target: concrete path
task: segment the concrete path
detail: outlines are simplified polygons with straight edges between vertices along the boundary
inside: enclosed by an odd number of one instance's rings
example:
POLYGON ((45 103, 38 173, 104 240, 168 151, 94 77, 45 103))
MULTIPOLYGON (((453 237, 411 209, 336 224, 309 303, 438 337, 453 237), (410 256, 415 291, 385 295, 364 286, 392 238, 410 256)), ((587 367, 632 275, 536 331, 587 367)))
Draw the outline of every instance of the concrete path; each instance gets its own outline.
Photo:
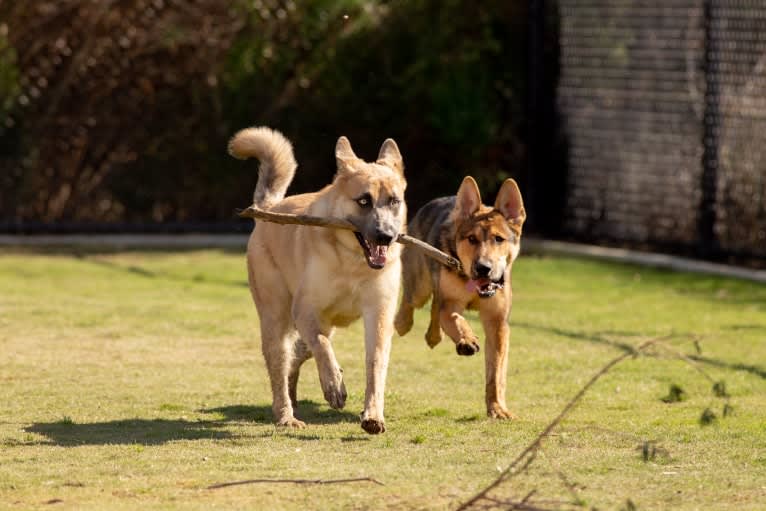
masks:
POLYGON ((755 282, 766 283, 766 270, 757 270, 657 253, 652 253, 566 242, 534 239, 530 240, 525 239, 522 243, 522 251, 583 257, 625 263, 635 264, 648 267, 695 273, 747 280, 755 282))
POLYGON ((240 248, 245 251, 249 234, 108 234, 78 235, 0 235, 0 246, 33 247, 65 247, 69 246, 92 247, 107 247, 119 249, 138 248, 240 248))

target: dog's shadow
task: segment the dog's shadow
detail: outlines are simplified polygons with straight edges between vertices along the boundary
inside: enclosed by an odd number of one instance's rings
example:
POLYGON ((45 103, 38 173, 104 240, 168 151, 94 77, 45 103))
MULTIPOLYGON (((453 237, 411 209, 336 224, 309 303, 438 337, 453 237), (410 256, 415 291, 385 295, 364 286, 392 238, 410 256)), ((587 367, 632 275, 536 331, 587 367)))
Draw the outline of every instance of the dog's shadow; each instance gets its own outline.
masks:
MULTIPOLYGON (((345 410, 335 410, 310 400, 299 400, 297 408, 294 412, 296 417, 308 424, 333 424, 359 421, 359 415, 345 410)), ((199 413, 220 414, 227 421, 245 421, 272 424, 274 417, 270 406, 232 405, 223 407, 209 408, 198 410, 199 413)))
MULTIPOLYGON (((217 414, 209 420, 169 419, 144 419, 140 418, 89 423, 79 423, 68 418, 59 421, 44 423, 35 423, 25 428, 24 432, 42 435, 45 439, 34 443, 62 446, 103 445, 134 445, 153 446, 181 440, 212 440, 232 439, 238 436, 227 427, 236 422, 253 422, 261 424, 273 424, 273 415, 270 406, 258 405, 232 405, 227 406, 197 410, 200 414, 217 414)), ((312 401, 300 401, 295 415, 310 425, 359 422, 359 416, 347 411, 333 410, 312 401)))
POLYGON ((234 434, 224 429, 226 424, 221 421, 196 421, 181 419, 136 419, 116 420, 91 423, 79 423, 68 419, 49 423, 36 423, 24 428, 26 432, 41 435, 47 439, 37 443, 61 446, 106 445, 132 444, 148 446, 159 445, 179 440, 222 439, 233 438, 234 434))

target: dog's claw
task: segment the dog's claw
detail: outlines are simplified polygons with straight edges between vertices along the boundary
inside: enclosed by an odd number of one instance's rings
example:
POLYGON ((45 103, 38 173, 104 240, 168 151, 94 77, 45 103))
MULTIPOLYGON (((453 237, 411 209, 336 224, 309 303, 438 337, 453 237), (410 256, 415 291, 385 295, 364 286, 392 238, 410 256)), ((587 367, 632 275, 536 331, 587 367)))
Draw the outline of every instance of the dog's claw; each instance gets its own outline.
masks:
POLYGON ((344 386, 342 386, 339 392, 337 391, 329 392, 325 392, 324 396, 326 400, 330 406, 335 409, 342 409, 345 405, 347 394, 344 386))
POLYGON ((489 405, 487 413, 488 417, 495 419, 506 420, 510 420, 517 419, 517 416, 510 412, 507 408, 499 404, 489 405))
POLYGON ((324 391, 324 396, 326 400, 331 407, 335 409, 342 409, 345 405, 347 397, 347 393, 345 385, 342 379, 338 387, 330 388, 324 391))
POLYGON ((281 420, 277 422, 277 426, 282 427, 288 427, 298 429, 302 429, 306 427, 306 423, 294 417, 290 417, 281 420))
POLYGON ((361 427, 369 434, 379 434, 385 432, 385 425, 384 421, 375 419, 365 419, 361 421, 361 427))
POLYGON ((479 352, 480 350, 478 343, 471 341, 464 341, 456 344, 456 350, 458 355, 465 356, 471 356, 479 352))
POLYGON ((337 409, 342 409, 345 405, 347 397, 347 393, 343 377, 343 370, 339 367, 338 367, 324 379, 320 377, 320 381, 325 399, 332 408, 337 409))

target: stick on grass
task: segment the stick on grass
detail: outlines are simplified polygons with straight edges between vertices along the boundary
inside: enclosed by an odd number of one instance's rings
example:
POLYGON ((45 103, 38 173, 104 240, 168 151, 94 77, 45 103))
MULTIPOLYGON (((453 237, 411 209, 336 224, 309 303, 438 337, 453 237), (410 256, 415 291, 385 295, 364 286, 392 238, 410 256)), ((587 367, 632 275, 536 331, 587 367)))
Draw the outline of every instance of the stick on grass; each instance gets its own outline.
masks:
POLYGON ((280 483, 303 484, 313 484, 317 485, 338 484, 357 482, 371 482, 378 485, 384 486, 384 483, 370 477, 359 477, 357 478, 333 479, 328 480, 316 479, 254 479, 221 483, 215 484, 207 487, 207 489, 217 489, 235 486, 265 483, 280 483))
POLYGON ((462 511, 467 510, 488 496, 489 492, 514 475, 523 471, 530 465, 537 453, 542 443, 576 406, 591 387, 604 375, 617 365, 626 359, 637 356, 652 346, 660 343, 672 336, 668 335, 645 341, 632 351, 623 354, 611 360, 597 372, 590 379, 564 407, 561 411, 538 435, 510 464, 494 481, 470 499, 459 506, 456 511, 462 511))

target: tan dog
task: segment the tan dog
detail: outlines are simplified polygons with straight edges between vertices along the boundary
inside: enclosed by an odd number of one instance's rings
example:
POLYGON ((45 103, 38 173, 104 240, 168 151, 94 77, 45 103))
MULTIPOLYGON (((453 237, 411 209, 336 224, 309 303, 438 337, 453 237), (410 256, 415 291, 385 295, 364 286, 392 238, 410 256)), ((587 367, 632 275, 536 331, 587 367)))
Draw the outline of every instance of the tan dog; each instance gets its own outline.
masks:
POLYGON ((294 412, 297 405, 297 384, 301 363, 314 356, 324 397, 333 408, 343 408, 347 396, 342 372, 331 346, 331 337, 336 326, 346 326, 361 316, 365 326, 366 378, 365 406, 361 416, 361 427, 370 434, 385 432, 384 411, 384 391, 393 331, 393 322, 400 285, 400 245, 392 242, 405 229, 406 209, 403 198, 406 185, 402 158, 396 143, 390 138, 383 143, 375 164, 358 159, 345 137, 338 138, 335 150, 337 169, 333 182, 318 192, 283 197, 297 167, 289 140, 267 127, 243 129, 230 141, 229 152, 237 158, 255 157, 260 160, 259 177, 254 196, 255 206, 278 212, 347 219, 357 227, 356 232, 315 227, 257 222, 249 240, 247 254, 250 288, 260 319, 262 348, 270 378, 273 397, 273 411, 277 425, 303 427, 305 423, 295 418, 294 412))
POLYGON ((520 192, 514 180, 508 179, 502 185, 493 208, 482 205, 479 188, 471 176, 464 179, 456 196, 436 199, 422 207, 408 226, 409 234, 425 241, 458 258, 466 273, 457 273, 426 259, 422 253, 407 247, 403 255, 403 298, 395 323, 398 333, 403 336, 411 329, 413 322, 413 309, 422 307, 432 295, 431 318, 426 337, 429 346, 433 347, 442 340, 442 329, 452 338, 460 355, 472 355, 479 351, 478 339, 461 313, 466 309, 478 310, 486 336, 485 351, 486 406, 488 415, 495 418, 513 418, 507 408, 505 397, 509 333, 507 321, 512 303, 511 278, 511 265, 519 253, 522 226, 526 217, 520 192))

